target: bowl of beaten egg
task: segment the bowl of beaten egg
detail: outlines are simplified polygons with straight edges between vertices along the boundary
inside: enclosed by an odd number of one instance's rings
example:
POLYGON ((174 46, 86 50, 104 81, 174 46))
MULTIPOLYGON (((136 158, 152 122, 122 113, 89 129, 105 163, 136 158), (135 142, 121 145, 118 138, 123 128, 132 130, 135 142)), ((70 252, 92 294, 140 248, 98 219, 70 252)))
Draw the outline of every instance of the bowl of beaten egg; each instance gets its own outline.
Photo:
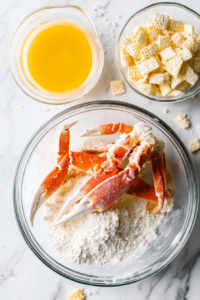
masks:
POLYGON ((99 39, 92 22, 85 12, 80 7, 74 6, 67 6, 63 7, 53 7, 43 8, 34 12, 25 19, 18 27, 14 33, 11 40, 9 50, 9 58, 10 68, 14 78, 19 87, 30 97, 41 102, 51 104, 62 104, 71 102, 79 98, 89 92, 97 82, 100 76, 103 67, 104 59, 104 53, 99 39))

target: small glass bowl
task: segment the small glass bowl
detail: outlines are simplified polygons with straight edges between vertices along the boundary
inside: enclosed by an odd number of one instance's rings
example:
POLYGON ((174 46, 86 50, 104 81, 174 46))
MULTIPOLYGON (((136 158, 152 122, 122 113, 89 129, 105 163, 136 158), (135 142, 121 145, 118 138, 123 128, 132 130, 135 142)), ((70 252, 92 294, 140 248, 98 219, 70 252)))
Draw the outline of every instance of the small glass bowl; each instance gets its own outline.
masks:
POLYGON ((142 93, 138 88, 134 82, 129 79, 127 75, 128 71, 127 67, 124 68, 121 64, 120 55, 121 42, 124 37, 132 35, 133 28, 152 19, 154 13, 156 12, 164 14, 174 18, 175 20, 179 20, 189 24, 193 25, 196 33, 200 33, 200 15, 196 12, 189 8, 183 5, 177 3, 159 2, 161 3, 156 3, 148 6, 135 13, 126 23, 123 28, 120 34, 116 47, 116 58, 117 66, 121 75, 126 83, 130 86, 130 88, 139 94, 153 101, 167 103, 172 103, 181 101, 189 98, 197 94, 200 90, 200 78, 196 83, 196 84, 186 91, 182 96, 176 97, 170 97, 168 96, 164 97, 160 95, 153 97, 147 95, 142 93))
MULTIPOLYGON (((194 166, 190 157, 185 147, 179 138, 168 125, 151 113, 141 108, 127 103, 116 101, 101 101, 103 100, 81 104, 70 108, 58 114, 41 127, 32 138, 25 149, 20 159, 16 172, 14 186, 14 209, 18 225, 26 242, 31 249, 38 257, 42 261, 53 270, 67 278, 86 284, 102 286, 116 286, 123 285, 139 281, 148 277, 156 273, 161 270, 174 259, 183 247, 189 237, 195 221, 198 205, 198 188, 197 179, 194 166), (59 136, 64 124, 75 120, 79 122, 71 128, 71 134, 70 149, 76 150, 79 143, 82 138, 79 137, 82 132, 91 127, 100 124, 123 122, 130 125, 134 125, 138 122, 143 121, 152 126, 154 134, 160 138, 165 142, 165 148, 167 167, 173 176, 174 188, 175 192, 174 197, 174 205, 172 211, 166 215, 158 229, 157 238, 150 243, 143 251, 118 263, 102 265, 80 265, 71 263, 53 247, 50 238, 47 233, 48 224, 44 220, 45 207, 43 206, 39 211, 36 217, 34 227, 32 227, 29 220, 30 206, 35 189, 41 182, 49 171, 54 168, 57 160, 57 152, 59 136)), ((100 136, 104 142, 114 141, 120 134, 109 136, 100 136)))
POLYGON ((9 47, 9 63, 11 72, 16 82, 23 92, 35 100, 48 104, 64 104, 72 102, 86 94, 95 86, 102 72, 104 61, 104 52, 101 43, 94 26, 89 16, 78 6, 72 6, 57 7, 50 7, 42 8, 34 12, 24 19, 22 23, 16 29, 11 39, 9 47), (84 83, 80 87, 65 93, 46 93, 39 90, 31 84, 30 84, 25 75, 21 63, 21 50, 30 32, 46 22, 56 21, 64 21, 62 20, 71 22, 79 26, 86 32, 92 51, 93 60, 92 64, 92 68, 88 77, 84 83))

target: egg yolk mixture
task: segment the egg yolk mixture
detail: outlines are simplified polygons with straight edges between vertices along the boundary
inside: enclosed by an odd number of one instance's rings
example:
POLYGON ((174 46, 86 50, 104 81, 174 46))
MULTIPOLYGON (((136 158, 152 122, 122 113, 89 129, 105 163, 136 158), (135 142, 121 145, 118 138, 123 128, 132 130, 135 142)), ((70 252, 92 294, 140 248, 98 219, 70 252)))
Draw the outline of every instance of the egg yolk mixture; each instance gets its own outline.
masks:
POLYGON ((44 89, 51 92, 68 92, 81 86, 88 77, 92 67, 92 51, 86 34, 73 24, 66 23, 52 25, 40 31, 33 39, 28 49, 27 56, 27 65, 31 76, 36 83, 44 89))

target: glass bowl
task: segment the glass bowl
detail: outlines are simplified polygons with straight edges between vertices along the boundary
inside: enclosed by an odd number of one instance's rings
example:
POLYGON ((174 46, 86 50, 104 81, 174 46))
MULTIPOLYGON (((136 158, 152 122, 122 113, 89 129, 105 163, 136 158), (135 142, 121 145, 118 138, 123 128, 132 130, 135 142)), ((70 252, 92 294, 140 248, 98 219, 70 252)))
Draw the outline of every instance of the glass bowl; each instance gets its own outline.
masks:
POLYGON ((156 12, 171 16, 176 20, 179 20, 189 24, 193 25, 196 33, 200 33, 200 15, 196 12, 189 8, 183 5, 177 3, 159 2, 161 3, 156 3, 148 6, 135 13, 126 23, 123 28, 119 36, 118 41, 116 47, 116 58, 117 66, 121 75, 123 79, 129 86, 133 90, 139 94, 153 101, 167 103, 172 103, 181 101, 191 97, 198 93, 200 90, 200 78, 196 83, 196 84, 186 91, 182 96, 176 97, 170 97, 168 96, 164 97, 160 95, 153 97, 143 94, 138 88, 134 82, 129 79, 127 75, 128 69, 127 67, 122 67, 120 58, 120 54, 121 42, 124 36, 131 36, 133 28, 137 26, 142 23, 146 23, 147 21, 152 19, 154 12, 156 12))
MULTIPOLYGON (((135 282, 146 278, 156 273, 161 270, 174 259, 183 247, 189 237, 195 221, 198 205, 198 185, 194 166, 190 157, 185 147, 173 130, 160 119, 154 115, 143 109, 127 103, 117 101, 96 101, 74 106, 64 111, 55 116, 41 127, 29 142, 22 155, 16 171, 14 186, 14 209, 18 225, 26 242, 31 249, 38 257, 42 261, 53 270, 67 278, 86 284, 102 286, 117 286, 135 282), (65 123, 77 120, 79 122, 71 128, 71 136, 70 149, 77 150, 77 145, 81 139, 79 135, 84 131, 92 126, 113 122, 123 122, 130 125, 143 121, 152 126, 154 133, 165 142, 166 146, 165 150, 167 162, 167 167, 173 176, 173 180, 175 188, 174 205, 172 211, 165 216, 158 230, 158 237, 150 243, 145 250, 118 263, 102 265, 80 265, 71 263, 52 246, 50 238, 47 233, 48 224, 44 220, 45 207, 43 206, 37 214, 34 227, 32 227, 29 221, 30 204, 36 188, 41 182, 46 175, 55 165, 57 155, 58 141, 61 129, 65 123)), ((106 143, 112 139, 114 141, 118 135, 101 137, 106 143)))
POLYGON ((72 102, 86 94, 95 86, 102 72, 104 61, 104 54, 102 46, 94 26, 89 16, 78 6, 72 6, 57 7, 50 7, 42 8, 32 13, 24 19, 15 31, 11 39, 9 47, 9 63, 11 72, 16 82, 23 92, 35 100, 48 104, 64 104, 72 102), (40 90, 31 84, 24 73, 21 62, 21 52, 26 42, 28 35, 36 29, 42 24, 52 22, 69 21, 80 27, 86 34, 92 50, 92 68, 88 77, 84 83, 79 87, 71 91, 64 93, 49 93, 44 90, 40 90))

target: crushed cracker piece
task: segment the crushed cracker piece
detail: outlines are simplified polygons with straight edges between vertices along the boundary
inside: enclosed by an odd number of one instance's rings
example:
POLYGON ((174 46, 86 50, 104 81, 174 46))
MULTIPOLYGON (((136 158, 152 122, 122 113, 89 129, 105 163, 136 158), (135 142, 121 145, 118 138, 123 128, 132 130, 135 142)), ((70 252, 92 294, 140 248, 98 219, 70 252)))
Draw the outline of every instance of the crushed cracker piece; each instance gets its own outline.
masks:
POLYGON ((189 49, 185 47, 183 49, 178 52, 181 57, 183 61, 186 61, 192 58, 193 56, 189 49))
POLYGON ((136 83, 140 91, 141 91, 145 94, 149 96, 156 96, 157 92, 158 94, 158 89, 155 85, 151 84, 147 83, 149 84, 141 83, 136 83))
POLYGON ((170 46, 171 40, 170 41, 170 36, 165 36, 159 35, 157 39, 157 44, 160 51, 170 46))
POLYGON ((151 27, 161 29, 168 29, 169 25, 170 17, 166 15, 160 14, 162 13, 157 13, 155 12, 153 16, 152 22, 151 23, 151 27))
POLYGON ((184 28, 184 32, 187 33, 194 34, 194 27, 191 25, 186 25, 185 23, 184 28))
POLYGON ((136 44, 141 47, 145 47, 147 42, 147 36, 146 32, 142 29, 141 29, 138 35, 137 39, 136 44))
POLYGON ((128 78, 133 81, 137 81, 141 79, 143 79, 143 77, 140 72, 137 66, 135 64, 134 66, 130 66, 128 69, 128 78))
POLYGON ((85 295, 83 293, 83 289, 78 289, 75 291, 66 298, 69 300, 85 300, 85 295))
POLYGON ((158 50, 156 44, 154 43, 152 44, 148 45, 150 46, 145 47, 140 50, 140 54, 142 58, 142 59, 146 59, 149 58, 154 55, 157 54, 158 50))
POLYGON ((176 77, 172 77, 171 80, 171 88, 174 89, 182 82, 184 81, 184 79, 180 77, 174 78, 176 77))
POLYGON ((186 24, 180 21, 176 21, 172 19, 170 19, 169 26, 169 30, 177 32, 183 32, 184 30, 184 24, 186 24))
POLYGON ((133 64, 133 57, 124 49, 126 48, 121 48, 120 51, 120 55, 121 63, 123 67, 129 66, 133 64))
POLYGON ((193 85, 198 81, 199 77, 189 65, 185 65, 185 67, 181 70, 180 74, 180 78, 181 77, 186 81, 192 85, 193 85))
POLYGON ((161 30, 159 29, 153 29, 155 30, 151 30, 149 33, 149 40, 150 44, 157 42, 158 37, 161 33, 161 30))
POLYGON ((168 72, 164 73, 152 73, 149 80, 149 83, 156 84, 160 84, 165 83, 170 84, 170 76, 168 72))
POLYGON ((186 114, 181 114, 177 116, 176 117, 174 120, 179 123, 181 121, 186 118, 186 114))
POLYGON ((167 96, 171 91, 171 88, 169 84, 163 83, 164 84, 160 84, 159 86, 161 93, 163 97, 167 96))
POLYGON ((190 121, 186 118, 179 122, 179 123, 184 129, 186 129, 190 127, 190 121))
POLYGON ((121 80, 118 80, 114 81, 110 81, 110 85, 112 90, 113 95, 118 95, 123 94, 127 91, 125 91, 125 87, 123 81, 121 80))
POLYGON ((200 142, 198 138, 196 139, 195 139, 189 142, 188 145, 191 152, 194 152, 200 149, 200 142))
POLYGON ((138 67, 139 69, 141 74, 144 75, 145 75, 159 68, 159 65, 155 57, 152 57, 148 59, 139 64, 138 63, 138 67))
POLYGON ((166 71, 168 71, 172 76, 176 78, 177 77, 178 77, 180 71, 183 63, 183 61, 179 55, 178 54, 172 58, 168 61, 166 66, 165 67, 166 71))
POLYGON ((168 47, 163 50, 159 53, 161 57, 164 61, 167 61, 174 57, 176 54, 173 50, 171 46, 169 47, 168 47))
POLYGON ((182 47, 185 47, 189 49, 192 54, 193 54, 199 50, 200 49, 200 45, 193 36, 189 36, 185 42, 183 43, 182 47))
POLYGON ((200 71, 200 58, 198 57, 195 57, 191 58, 191 59, 187 61, 187 64, 193 69, 195 73, 199 73, 200 71))

